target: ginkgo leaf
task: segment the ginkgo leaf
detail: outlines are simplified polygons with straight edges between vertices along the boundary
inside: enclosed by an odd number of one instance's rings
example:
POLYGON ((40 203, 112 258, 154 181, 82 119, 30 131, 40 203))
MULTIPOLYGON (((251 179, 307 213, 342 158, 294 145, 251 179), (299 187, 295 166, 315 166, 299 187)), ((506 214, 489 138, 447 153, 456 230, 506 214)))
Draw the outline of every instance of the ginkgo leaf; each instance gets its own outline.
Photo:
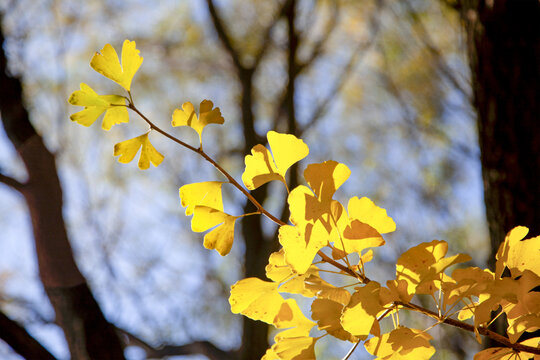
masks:
POLYGON ((296 328, 305 329, 309 334, 309 330, 316 324, 307 318, 303 313, 294 299, 287 299, 282 305, 279 311, 275 317, 273 321, 274 326, 279 329, 292 328, 296 328))
POLYGON ((373 355, 377 356, 377 359, 388 360, 408 360, 412 359, 419 360, 426 360, 431 358, 435 352, 435 348, 429 342, 432 338, 430 335, 420 330, 400 327, 387 334, 367 340, 364 345, 366 350, 373 355))
POLYGON ((151 162, 154 166, 158 166, 163 160, 164 156, 156 150, 150 142, 148 137, 148 133, 146 133, 137 137, 118 143, 114 147, 114 156, 120 156, 118 161, 122 163, 130 163, 141 148, 141 152, 138 164, 139 169, 144 170, 148 169, 151 162))
POLYGON ((359 197, 354 197, 349 200, 348 207, 348 213, 350 218, 358 220, 363 223, 368 225, 381 234, 383 234, 395 231, 396 225, 392 218, 388 216, 386 210, 377 206, 367 197, 357 198, 359 197))
POLYGON ((135 74, 143 62, 143 58, 139 54, 139 50, 137 50, 135 41, 124 40, 121 57, 121 64, 115 50, 110 44, 106 44, 100 52, 95 53, 91 60, 90 65, 93 69, 122 86, 125 90, 130 91, 130 85, 135 74))
POLYGON ((185 214, 186 216, 190 216, 193 212, 195 206, 206 206, 223 212, 222 188, 223 182, 213 181, 209 181, 207 182, 193 183, 182 186, 179 190, 179 195, 181 199, 181 203, 183 207, 186 207, 185 214))
POLYGON ((266 282, 257 278, 246 278, 235 283, 231 288, 231 294, 229 298, 229 302, 231 306, 231 311, 236 314, 240 313, 254 320, 259 320, 269 324, 273 324, 276 317, 285 301, 277 290, 278 284, 273 282, 266 282))
POLYGON ((380 305, 389 305, 395 302, 399 302, 408 303, 412 299, 413 295, 408 293, 408 283, 404 280, 390 280, 386 283, 388 287, 381 287, 380 292, 380 305))
POLYGON ((277 180, 281 180, 286 186, 285 176, 287 171, 292 165, 306 157, 309 152, 308 146, 301 140, 290 134, 283 134, 272 131, 268 131, 267 137, 271 152, 265 147, 259 144, 252 148, 251 155, 245 156, 245 170, 242 176, 243 183, 249 190, 253 190, 270 181, 277 180))
POLYGON ((118 95, 98 95, 91 87, 84 83, 80 83, 80 89, 72 93, 68 100, 69 104, 86 107, 84 109, 70 116, 71 120, 87 127, 91 125, 105 112, 102 124, 102 129, 109 131, 113 125, 121 123, 127 123, 129 119, 128 111, 125 105, 125 98, 118 95))
POLYGON ((318 329, 326 331, 329 334, 341 340, 354 342, 359 339, 343 329, 343 328, 340 322, 341 315, 344 305, 338 302, 327 299, 315 299, 311 306, 312 317, 317 323, 318 329))
POLYGON ((276 342, 271 348, 273 353, 277 355, 280 360, 314 360, 315 356, 314 347, 317 340, 318 339, 309 337, 309 333, 307 333, 302 329, 295 328, 287 330, 278 333, 274 338, 276 342))
POLYGON ((500 278, 506 266, 509 269, 513 277, 519 276, 523 271, 527 269, 534 272, 540 277, 540 263, 538 260, 540 257, 540 236, 533 238, 522 240, 528 233, 528 228, 522 226, 518 226, 510 231, 507 235, 504 241, 499 248, 496 257, 496 276, 500 278))
POLYGON ((234 239, 234 227, 237 217, 227 214, 220 210, 206 206, 195 206, 193 212, 193 216, 191 224, 192 231, 197 232, 203 232, 213 227, 216 227, 204 236, 204 247, 208 249, 214 249, 219 252, 220 255, 225 256, 230 252, 234 239))
POLYGON ((509 360, 522 359, 524 360, 530 357, 521 357, 521 353, 511 348, 499 347, 495 347, 493 348, 489 348, 481 351, 474 356, 474 360, 509 360))
POLYGON ((200 103, 199 110, 199 117, 196 113, 193 104, 190 102, 186 102, 182 105, 182 109, 175 109, 172 116, 172 127, 188 126, 194 129, 199 136, 200 145, 202 142, 202 133, 205 127, 210 124, 224 124, 224 119, 221 114, 219 107, 213 108, 213 102, 209 100, 204 100, 200 103))
POLYGON ((272 253, 269 258, 269 264, 265 267, 266 275, 271 280, 280 284, 278 291, 294 294, 300 294, 307 297, 315 297, 315 292, 305 288, 304 283, 306 278, 312 275, 318 275, 318 271, 317 267, 312 265, 305 274, 297 274, 285 260, 285 255, 282 248, 280 251, 272 253))
POLYGON ((377 314, 384 309, 380 304, 379 299, 380 286, 376 281, 371 281, 366 285, 357 289, 353 294, 349 302, 345 307, 342 313, 341 319, 341 323, 344 329, 354 335, 360 337, 369 335, 370 331, 377 320, 377 314))
POLYGON ((336 302, 340 303, 344 305, 349 303, 351 296, 350 292, 343 288, 337 287, 327 282, 322 279, 317 275, 312 275, 306 278, 305 284, 305 288, 316 293, 317 298, 325 299, 329 299, 336 302))
POLYGON ((427 293, 423 290, 435 291, 434 287, 429 285, 435 280, 440 279, 440 274, 448 267, 452 265, 470 260, 470 256, 461 253, 451 257, 445 257, 449 245, 444 241, 433 240, 432 242, 419 244, 403 253, 398 260, 396 266, 396 280, 407 280, 409 294, 418 293, 427 293))
POLYGON ((325 229, 320 223, 312 224, 307 223, 303 229, 299 226, 284 225, 279 228, 279 241, 283 248, 285 255, 286 262, 291 266, 293 270, 300 274, 304 274, 308 270, 312 263, 315 256, 320 249, 328 244, 327 236, 328 234, 325 229))
POLYGON ((310 187, 313 191, 321 203, 330 203, 334 194, 339 188, 349 177, 351 173, 350 169, 344 164, 333 161, 324 161, 326 162, 312 164, 308 165, 304 172, 304 177, 310 187))
POLYGON ((334 246, 338 249, 345 251, 347 253, 357 252, 360 255, 364 249, 381 246, 385 244, 385 242, 380 233, 375 229, 369 225, 352 218, 351 221, 342 233, 343 235, 339 240, 334 242, 334 246))

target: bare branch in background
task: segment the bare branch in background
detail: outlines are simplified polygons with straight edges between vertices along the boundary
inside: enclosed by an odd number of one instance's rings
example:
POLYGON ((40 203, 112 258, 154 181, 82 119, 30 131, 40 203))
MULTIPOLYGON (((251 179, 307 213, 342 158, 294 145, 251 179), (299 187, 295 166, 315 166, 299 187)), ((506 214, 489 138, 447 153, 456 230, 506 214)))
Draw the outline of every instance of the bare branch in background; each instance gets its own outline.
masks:
POLYGON ((4 174, 0 173, 0 183, 2 183, 6 185, 19 192, 23 192, 22 191, 25 185, 17 180, 4 174))
POLYGON ((196 341, 182 345, 162 345, 158 347, 152 346, 137 336, 125 330, 116 327, 118 333, 124 341, 126 347, 129 346, 135 346, 140 348, 145 352, 148 359, 159 359, 170 356, 193 355, 203 355, 207 357, 211 360, 232 360, 237 359, 235 352, 225 351, 217 347, 209 341, 196 341))
POLYGON ((6 316, 3 312, 0 311, 0 338, 4 341, 16 352, 23 357, 27 359, 54 360, 57 359, 34 338, 19 324, 6 316))

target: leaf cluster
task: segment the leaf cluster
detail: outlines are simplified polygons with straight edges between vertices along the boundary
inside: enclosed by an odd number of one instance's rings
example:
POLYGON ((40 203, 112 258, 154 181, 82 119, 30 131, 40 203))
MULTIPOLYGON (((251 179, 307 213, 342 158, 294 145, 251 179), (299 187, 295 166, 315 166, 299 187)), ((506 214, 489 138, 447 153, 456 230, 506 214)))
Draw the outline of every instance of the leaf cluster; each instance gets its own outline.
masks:
POLYGON ((243 186, 209 156, 203 149, 203 130, 207 125, 225 123, 220 111, 210 100, 201 101, 198 114, 192 104, 187 102, 173 112, 171 126, 189 126, 198 133, 199 146, 189 145, 156 126, 135 107, 131 94, 131 82, 143 60, 133 41, 125 40, 120 61, 114 48, 108 44, 92 58, 90 65, 93 69, 122 86, 128 95, 99 95, 85 83, 69 97, 69 103, 85 108, 71 116, 71 120, 88 127, 104 113, 102 128, 109 131, 113 125, 129 122, 128 108, 140 115, 149 126, 148 132, 115 145, 114 154, 122 164, 131 162, 140 150, 139 169, 148 169, 151 162, 157 167, 165 158, 150 144, 149 133, 155 131, 203 157, 223 174, 226 180, 201 182, 182 186, 178 191, 187 216, 192 216, 191 225, 194 232, 204 232, 204 246, 226 256, 233 246, 235 221, 245 216, 264 215, 278 225, 280 250, 271 254, 266 269, 267 280, 255 278, 242 279, 232 286, 229 300, 231 311, 272 325, 281 330, 264 356, 264 360, 315 359, 315 344, 323 337, 328 336, 354 344, 350 354, 360 345, 379 359, 429 359, 436 353, 427 330, 441 324, 455 326, 474 333, 479 343, 485 335, 500 343, 501 347, 490 348, 477 353, 474 359, 527 359, 540 357, 539 338, 521 340, 522 334, 540 329, 540 292, 535 291, 540 285, 540 237, 526 238, 528 228, 517 227, 510 231, 498 252, 495 272, 475 267, 459 268, 448 274, 449 267, 471 260, 470 256, 463 254, 448 256, 448 243, 440 240, 422 243, 404 252, 397 260, 395 277, 382 284, 371 279, 366 266, 386 243, 383 235, 396 230, 396 224, 385 210, 366 197, 351 197, 345 205, 334 199, 335 194, 352 173, 345 164, 331 160, 307 165, 303 173, 305 184, 289 189, 286 175, 290 167, 309 155, 309 146, 293 135, 271 131, 267 133, 268 149, 264 144, 255 145, 245 159, 245 169, 242 175, 243 186), (271 214, 248 193, 271 181, 281 181, 287 192, 286 202, 290 213, 289 223, 284 223, 271 214), (232 215, 224 211, 222 188, 225 183, 231 185, 243 193, 256 207, 256 211, 249 214, 232 215), (411 328, 401 323, 399 313, 409 310, 433 318, 434 324, 428 329, 411 328), (493 321, 492 312, 509 319, 505 337, 487 329, 493 321), (310 317, 306 316, 295 300, 295 295, 311 299, 310 317), (415 301, 418 295, 426 295, 432 299, 432 309, 417 305, 415 301), (342 278, 349 285, 341 286, 327 279, 324 274, 329 272, 342 278), (393 330, 382 332, 380 322, 391 318, 393 330))

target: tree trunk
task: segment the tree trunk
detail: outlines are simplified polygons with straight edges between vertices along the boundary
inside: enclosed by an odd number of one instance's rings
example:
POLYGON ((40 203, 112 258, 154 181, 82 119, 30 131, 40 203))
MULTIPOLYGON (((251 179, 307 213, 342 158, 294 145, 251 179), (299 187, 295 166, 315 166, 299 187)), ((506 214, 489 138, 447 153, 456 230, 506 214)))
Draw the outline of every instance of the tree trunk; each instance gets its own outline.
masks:
POLYGON ((491 242, 490 265, 493 269, 497 249, 508 231, 519 225, 529 227, 531 236, 540 235, 540 100, 539 96, 540 40, 540 4, 538 0, 464 0, 461 14, 465 22, 475 108, 478 116, 478 129, 486 210, 491 242))
MULTIPOLYGON (((491 269, 495 267, 495 255, 507 232, 517 225, 528 226, 530 236, 540 236, 540 121, 539 80, 540 54, 540 3, 536 0, 463 0, 461 9, 467 35, 467 41, 474 99, 474 105, 476 109, 486 212, 491 242, 491 251, 488 262, 491 269)), ((493 324, 492 329, 502 334, 506 332, 507 325, 502 317, 493 324)), ((538 331, 532 334, 523 334, 528 337, 539 336, 538 331)), ((497 345, 489 342, 486 347, 497 345)))
MULTIPOLYGON (((107 322, 87 285, 74 260, 71 248, 66 231, 62 211, 62 191, 57 172, 54 156, 45 146, 41 138, 36 132, 29 120, 28 112, 24 106, 21 82, 18 78, 8 75, 6 57, 3 49, 0 53, 0 112, 5 131, 24 163, 27 174, 27 180, 22 186, 20 190, 26 201, 31 217, 40 278, 55 311, 57 324, 63 329, 68 344, 72 359, 123 359, 123 349, 112 325, 107 322)), ((4 45, 4 34, 0 31, 0 44, 4 45)), ((0 14, 0 29, 2 24, 0 14)))

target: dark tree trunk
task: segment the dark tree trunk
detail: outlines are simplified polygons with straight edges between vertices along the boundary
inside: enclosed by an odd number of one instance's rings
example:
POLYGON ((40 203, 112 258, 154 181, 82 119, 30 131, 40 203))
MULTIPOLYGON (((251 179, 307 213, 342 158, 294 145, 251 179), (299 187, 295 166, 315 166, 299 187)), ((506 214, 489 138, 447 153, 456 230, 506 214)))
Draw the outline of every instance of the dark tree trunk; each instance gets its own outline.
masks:
MULTIPOLYGON (((19 188, 26 201, 32 222, 40 278, 55 311, 57 324, 63 329, 68 344, 72 359, 123 359, 123 349, 112 325, 107 322, 89 289, 74 260, 71 248, 66 231, 62 211, 62 191, 57 172, 54 155, 48 150, 30 122, 23 100, 22 88, 20 80, 8 74, 6 57, 3 48, 0 52, 0 112, 5 131, 25 165, 28 180, 19 188)), ((4 34, 0 31, 0 45, 4 45, 4 34)), ((0 16, 0 29, 2 21, 0 16)))
MULTIPOLYGON (((487 263, 494 270, 496 253, 507 232, 517 225, 528 226, 530 236, 540 236, 540 103, 539 98, 540 74, 540 3, 536 0, 463 0, 461 9, 467 35, 467 41, 475 108, 477 113, 478 132, 481 157, 485 204, 491 242, 491 252, 487 263)), ((494 330, 504 335, 507 325, 503 318, 499 318, 492 326, 494 330)), ((488 341, 487 347, 496 346, 488 341)), ((526 336, 539 336, 538 332, 526 336)))
POLYGON ((478 116, 478 131, 481 156, 486 211, 491 241, 490 265, 493 269, 497 249, 508 231, 519 224, 528 227, 532 236, 540 235, 540 100, 539 96, 540 40, 540 4, 538 0, 464 0, 462 10, 466 30, 475 108, 478 116))

